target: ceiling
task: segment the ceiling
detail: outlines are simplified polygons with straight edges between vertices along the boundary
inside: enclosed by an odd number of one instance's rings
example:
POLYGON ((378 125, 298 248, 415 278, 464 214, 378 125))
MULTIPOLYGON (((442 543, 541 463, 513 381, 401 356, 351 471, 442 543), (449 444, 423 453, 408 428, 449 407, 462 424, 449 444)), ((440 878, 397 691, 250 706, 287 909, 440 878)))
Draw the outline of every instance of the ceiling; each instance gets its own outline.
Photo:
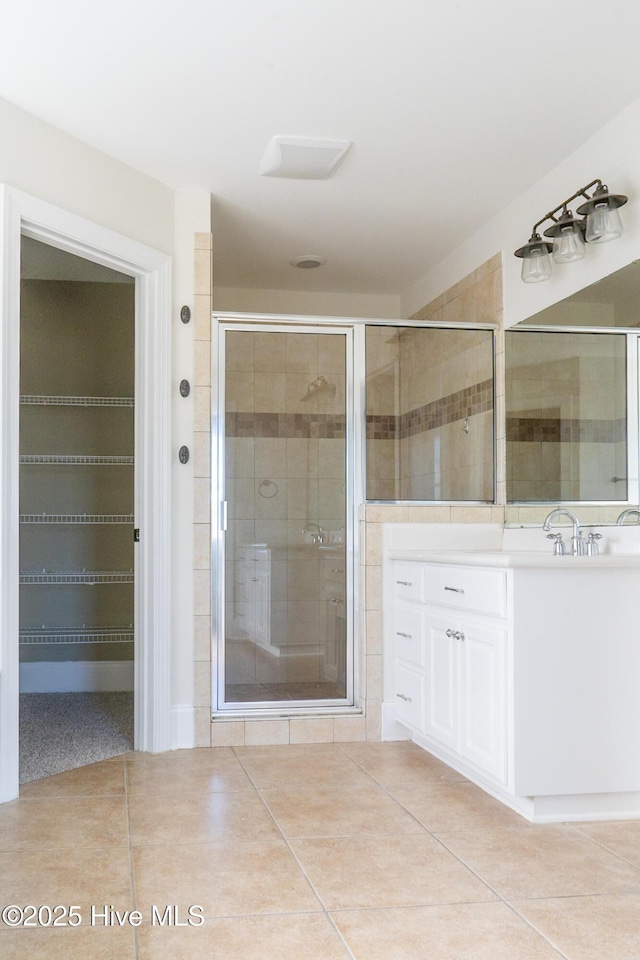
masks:
MULTIPOLYGON (((77 0, 21 0, 4 9, 0 45, 0 96, 176 189, 208 190, 214 197, 214 270, 218 286, 388 294, 400 294, 495 213, 548 172, 640 94, 640 4, 611 0, 604 8, 593 0, 539 0, 533 5, 504 0, 256 0, 112 0, 106 5, 77 0), (350 139, 354 144, 332 179, 320 181, 262 178, 257 171, 267 143, 274 134, 350 139), (324 267, 301 271, 289 262, 307 253, 327 257, 324 267)), ((586 179, 608 172, 587 170, 586 179)))

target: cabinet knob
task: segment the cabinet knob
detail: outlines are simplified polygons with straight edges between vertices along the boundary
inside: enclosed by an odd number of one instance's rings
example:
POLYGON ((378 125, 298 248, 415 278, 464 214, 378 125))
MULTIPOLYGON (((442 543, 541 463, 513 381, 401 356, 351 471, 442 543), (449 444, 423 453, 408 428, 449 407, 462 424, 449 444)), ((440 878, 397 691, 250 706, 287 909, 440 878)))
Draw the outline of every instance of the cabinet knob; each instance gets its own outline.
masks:
POLYGON ((404 632, 398 631, 397 630, 397 635, 404 638, 408 639, 412 639, 412 635, 404 632))
POLYGON ((401 585, 409 587, 411 587, 413 582, 401 580, 397 580, 396 583, 397 585, 401 585))
POLYGON ((447 586, 445 586, 444 589, 446 591, 455 592, 460 594, 464 594, 464 589, 460 588, 455 588, 447 586))
POLYGON ((461 631, 455 631, 449 628, 446 631, 446 636, 450 638, 454 638, 455 639, 464 641, 465 637, 464 633, 461 631))
POLYGON ((406 702, 412 702, 412 698, 405 695, 401 693, 397 693, 397 697, 401 699, 406 702))

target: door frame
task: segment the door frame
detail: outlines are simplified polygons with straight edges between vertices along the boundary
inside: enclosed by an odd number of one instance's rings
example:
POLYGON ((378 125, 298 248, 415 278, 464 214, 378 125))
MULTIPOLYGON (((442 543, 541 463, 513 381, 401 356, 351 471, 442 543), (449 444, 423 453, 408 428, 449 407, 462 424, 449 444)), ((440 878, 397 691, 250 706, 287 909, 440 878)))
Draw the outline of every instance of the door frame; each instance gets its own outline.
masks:
POLYGON ((20 352, 20 251, 22 234, 135 278, 135 524, 142 532, 135 558, 135 587, 134 743, 137 750, 156 752, 170 749, 170 637, 171 399, 171 257, 5 184, 0 184, 0 482, 0 803, 18 796, 19 724, 19 441, 20 352))
POLYGON ((350 318, 335 317, 225 313, 213 313, 211 361, 212 383, 217 384, 211 395, 212 450, 211 491, 212 517, 212 715, 218 719, 229 719, 235 716, 269 718, 286 716, 359 715, 362 711, 360 663, 359 583, 360 555, 358 507, 363 495, 363 438, 360 428, 364 399, 364 381, 357 376, 357 359, 364 352, 364 327, 350 318), (225 482, 225 361, 224 338, 227 332, 243 330, 257 332, 344 334, 346 338, 346 456, 347 460, 345 533, 346 537, 347 663, 347 688, 345 701, 339 704, 310 701, 308 707, 294 700, 289 707, 284 700, 260 704, 226 703, 224 695, 224 647, 226 610, 225 599, 225 536, 227 517, 225 482))

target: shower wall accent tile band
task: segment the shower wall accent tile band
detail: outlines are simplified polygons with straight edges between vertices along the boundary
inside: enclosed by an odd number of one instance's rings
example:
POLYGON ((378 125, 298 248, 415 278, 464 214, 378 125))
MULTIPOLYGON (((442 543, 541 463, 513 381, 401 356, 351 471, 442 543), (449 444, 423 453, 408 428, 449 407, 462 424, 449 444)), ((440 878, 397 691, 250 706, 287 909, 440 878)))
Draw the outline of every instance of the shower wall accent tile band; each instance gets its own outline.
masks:
MULTIPOLYGON (((486 380, 424 405, 401 415, 366 415, 367 439, 404 439, 442 426, 493 409, 493 381, 486 380)), ((246 437, 313 439, 317 438, 345 439, 345 415, 260 412, 227 412, 226 417, 226 436, 231 437, 246 437)))
POLYGON ((345 415, 327 414, 310 414, 259 412, 227 412, 226 417, 226 437, 309 439, 345 439, 345 415))
POLYGON ((404 439, 448 424, 493 409, 493 380, 487 380, 468 387, 399 415, 367 415, 367 439, 404 439))
POLYGON ((508 441, 525 442, 548 442, 611 443, 624 442, 626 438, 626 418, 620 418, 608 420, 557 418, 528 418, 508 417, 506 423, 506 435, 508 441))

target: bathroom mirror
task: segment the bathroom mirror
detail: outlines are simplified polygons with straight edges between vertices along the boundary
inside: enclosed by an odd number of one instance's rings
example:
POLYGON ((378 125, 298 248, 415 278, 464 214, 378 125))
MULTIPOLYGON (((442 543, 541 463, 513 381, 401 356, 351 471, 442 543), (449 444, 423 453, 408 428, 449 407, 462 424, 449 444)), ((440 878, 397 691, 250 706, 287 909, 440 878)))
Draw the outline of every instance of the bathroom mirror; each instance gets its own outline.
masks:
POLYGON ((565 504, 578 508, 581 522, 596 524, 614 523, 625 506, 638 505, 638 345, 640 334, 640 262, 635 262, 505 331, 505 376, 507 501, 506 520, 508 524, 538 523, 550 505, 565 504))

